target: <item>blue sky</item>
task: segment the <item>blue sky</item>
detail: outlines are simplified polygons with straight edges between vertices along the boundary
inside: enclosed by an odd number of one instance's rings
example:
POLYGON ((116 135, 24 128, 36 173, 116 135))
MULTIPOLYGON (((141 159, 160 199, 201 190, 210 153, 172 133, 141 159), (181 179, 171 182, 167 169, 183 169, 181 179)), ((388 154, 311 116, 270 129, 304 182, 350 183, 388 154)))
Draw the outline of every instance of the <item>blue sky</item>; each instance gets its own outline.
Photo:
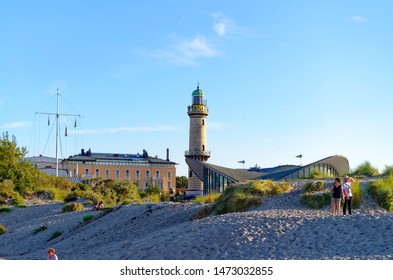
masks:
POLYGON ((209 110, 206 148, 213 154, 208 162, 233 168, 243 168, 237 161, 246 160, 245 167, 254 166, 269 167, 284 164, 299 164, 298 154, 303 154, 303 165, 336 154, 347 156, 352 169, 367 159, 381 171, 385 165, 393 165, 392 130, 393 110, 393 30, 393 1, 304 1, 98 1, 0 1, 0 129, 16 136, 19 145, 27 147, 31 156, 41 154, 54 156, 54 134, 47 125, 47 117, 34 112, 54 112, 56 108, 56 87, 61 91, 60 108, 62 113, 81 114, 77 129, 73 128, 74 118, 61 117, 61 132, 68 122, 68 138, 62 137, 61 157, 67 157, 89 148, 94 152, 136 153, 146 149, 150 154, 165 158, 166 147, 170 149, 171 160, 178 162, 177 175, 187 175, 187 167, 184 161, 184 151, 188 149, 188 124, 187 107, 191 102, 191 94, 198 82, 208 101, 209 110))

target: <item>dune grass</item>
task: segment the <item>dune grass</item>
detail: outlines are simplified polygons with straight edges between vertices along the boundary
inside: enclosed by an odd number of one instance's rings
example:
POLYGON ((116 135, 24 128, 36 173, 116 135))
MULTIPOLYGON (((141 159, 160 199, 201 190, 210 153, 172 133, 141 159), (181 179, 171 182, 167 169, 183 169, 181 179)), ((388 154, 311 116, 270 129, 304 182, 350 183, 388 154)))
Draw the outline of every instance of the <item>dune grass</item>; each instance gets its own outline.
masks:
POLYGON ((331 201, 330 191, 329 190, 325 190, 325 191, 312 192, 308 192, 301 194, 300 199, 301 203, 312 209, 321 209, 329 205, 330 205, 331 201))
POLYGON ((305 184, 303 189, 303 193, 300 196, 300 201, 309 208, 314 209, 321 209, 326 206, 330 205, 331 201, 330 190, 326 189, 325 182, 321 181, 313 181, 315 182, 310 182, 305 184))
POLYGON ((278 183, 268 180, 255 180, 251 181, 247 181, 232 185, 226 188, 224 192, 219 197, 211 206, 204 207, 194 218, 203 218, 211 214, 218 215, 235 212, 242 212, 246 211, 250 208, 259 205, 263 196, 270 195, 275 195, 289 191, 292 188, 286 183, 278 183))
POLYGON ((363 176, 372 177, 380 175, 378 169, 372 165, 370 161, 365 161, 357 166, 353 172, 351 172, 351 175, 354 176, 363 176))
POLYGON ((312 181, 314 182, 309 182, 304 184, 303 188, 303 192, 306 193, 313 192, 322 191, 326 189, 325 182, 323 181, 312 181))
POLYGON ((7 230, 4 225, 0 224, 0 235, 1 235, 7 232, 7 230))
POLYGON ((61 234, 62 236, 62 232, 61 231, 57 231, 53 233, 51 237, 47 240, 48 242, 60 236, 61 234))
POLYGON ((95 216, 93 215, 87 215, 83 217, 83 222, 86 222, 90 220, 95 216))
POLYGON ((33 232, 34 235, 39 233, 40 232, 44 231, 49 227, 46 225, 41 225, 40 227, 36 228, 33 232))
POLYGON ((379 179, 370 183, 369 188, 368 190, 371 195, 378 205, 390 212, 393 212, 393 174, 386 179, 379 179))
POLYGON ((62 212, 71 212, 80 211, 84 209, 84 206, 80 203, 68 203, 70 204, 66 204, 62 209, 62 212))
POLYGON ((0 213, 8 213, 12 211, 13 210, 9 207, 5 206, 1 206, 0 209, 0 213))
POLYGON ((381 175, 386 177, 393 176, 393 165, 387 166, 385 164, 385 169, 383 170, 381 175))
POLYGON ((191 202, 193 202, 209 204, 213 203, 217 201, 221 195, 220 193, 211 193, 204 195, 196 197, 196 198, 191 200, 191 202))
POLYGON ((355 209, 359 208, 361 203, 363 194, 360 186, 360 182, 357 180, 355 180, 355 181, 351 183, 350 187, 352 195, 351 207, 354 209, 355 209))

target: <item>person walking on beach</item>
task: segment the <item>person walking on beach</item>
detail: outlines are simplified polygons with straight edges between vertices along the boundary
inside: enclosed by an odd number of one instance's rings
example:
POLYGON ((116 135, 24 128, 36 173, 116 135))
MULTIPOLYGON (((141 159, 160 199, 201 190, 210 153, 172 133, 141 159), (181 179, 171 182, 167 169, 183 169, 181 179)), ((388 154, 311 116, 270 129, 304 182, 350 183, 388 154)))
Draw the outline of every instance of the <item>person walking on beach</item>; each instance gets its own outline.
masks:
POLYGON ((342 195, 342 191, 341 182, 339 178, 335 178, 335 179, 334 183, 330 189, 331 193, 331 200, 332 212, 332 216, 337 215, 339 215, 340 211, 340 203, 342 195))
POLYGON ((58 258, 56 254, 55 253, 55 249, 53 248, 49 248, 48 251, 48 260, 58 260, 58 258))
POLYGON ((342 185, 343 193, 344 204, 343 207, 343 215, 346 215, 346 210, 348 207, 348 214, 351 215, 351 209, 352 193, 350 188, 350 184, 354 181, 353 178, 346 176, 344 177, 344 181, 342 185))

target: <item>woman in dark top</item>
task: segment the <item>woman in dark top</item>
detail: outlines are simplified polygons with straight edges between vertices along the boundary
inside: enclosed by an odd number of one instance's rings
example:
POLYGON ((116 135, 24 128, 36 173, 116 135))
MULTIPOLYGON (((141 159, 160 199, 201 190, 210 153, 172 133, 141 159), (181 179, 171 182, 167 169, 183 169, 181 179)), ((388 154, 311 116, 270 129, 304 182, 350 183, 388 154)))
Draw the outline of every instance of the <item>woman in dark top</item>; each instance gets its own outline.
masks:
POLYGON ((339 178, 335 178, 335 182, 334 183, 330 189, 331 193, 332 214, 332 216, 337 215, 339 215, 340 211, 340 205, 342 194, 342 190, 339 178))

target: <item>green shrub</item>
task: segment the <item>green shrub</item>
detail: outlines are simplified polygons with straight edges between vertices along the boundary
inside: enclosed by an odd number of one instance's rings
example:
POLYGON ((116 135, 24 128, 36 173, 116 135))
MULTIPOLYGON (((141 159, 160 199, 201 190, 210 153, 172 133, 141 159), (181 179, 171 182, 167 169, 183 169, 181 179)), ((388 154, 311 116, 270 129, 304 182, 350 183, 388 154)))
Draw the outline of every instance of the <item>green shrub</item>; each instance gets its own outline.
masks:
POLYGON ((80 211, 84 209, 83 205, 80 203, 68 203, 70 204, 66 204, 62 209, 62 212, 69 212, 80 211))
POLYGON ((12 205, 16 206, 17 207, 26 207, 24 203, 23 198, 17 193, 16 192, 13 196, 12 201, 12 205))
POLYGON ((309 182, 304 184, 303 191, 304 193, 313 192, 321 191, 325 190, 325 182, 323 181, 316 181, 312 182, 309 182))
POLYGON ((360 186, 360 184, 358 180, 352 182, 350 186, 352 197, 351 205, 353 209, 359 208, 362 200, 362 190, 360 186))
POLYGON ((381 179, 374 181, 370 183, 368 191, 369 191, 371 195, 378 205, 390 212, 392 212, 393 210, 393 176, 389 176, 386 180, 381 179))
POLYGON ((304 179, 315 179, 326 178, 330 177, 329 174, 330 173, 325 172, 321 172, 321 170, 317 169, 311 169, 310 171, 310 175, 306 178, 304 179))
POLYGON ((208 194, 199 196, 192 200, 191 201, 191 202, 204 203, 209 204, 213 203, 218 200, 221 195, 222 194, 216 193, 210 193, 208 194))
POLYGON ((61 231, 57 231, 53 233, 51 237, 47 240, 48 242, 60 236, 62 233, 61 231))
POLYGON ((197 219, 201 219, 206 217, 212 213, 212 208, 210 207, 212 206, 206 205, 192 218, 197 219))
POLYGON ((36 234, 45 230, 48 228, 47 225, 41 225, 40 227, 36 228, 33 232, 33 234, 36 234))
POLYGON ((387 166, 385 164, 385 169, 383 171, 381 175, 384 176, 393 176, 393 165, 387 166))
POLYGON ((252 180, 234 184, 226 188, 222 195, 215 201, 211 207, 202 209, 201 213, 197 213, 197 217, 203 217, 212 213, 219 215, 222 214, 234 212, 240 212, 247 211, 251 207, 259 205, 263 196, 280 194, 289 191, 291 188, 289 184, 285 183, 278 183, 267 180, 252 180))
POLYGON ((6 199, 11 199, 14 193, 14 186, 15 188, 13 181, 7 179, 2 182, 0 182, 0 197, 2 197, 6 199))
POLYGON ((87 222, 88 221, 94 217, 94 215, 87 215, 83 217, 83 222, 87 222))
POLYGON ((3 212, 8 213, 12 211, 13 210, 9 207, 5 206, 1 206, 0 209, 0 213, 3 212))
POLYGON ((4 225, 0 224, 0 235, 1 235, 7 232, 7 230, 4 225))
POLYGON ((75 201, 79 198, 78 194, 74 191, 70 193, 64 198, 64 202, 66 202, 66 203, 75 201))
POLYGON ((328 190, 324 190, 326 191, 314 192, 306 192, 300 195, 300 201, 308 207, 312 209, 320 209, 326 206, 330 205, 331 201, 330 191, 328 190))
POLYGON ((372 164, 368 161, 364 161, 366 162, 362 163, 356 167, 354 171, 351 173, 354 177, 355 176, 361 175, 369 177, 378 176, 379 174, 379 172, 377 168, 372 166, 372 164))
POLYGON ((5 205, 6 204, 6 200, 4 198, 0 197, 0 205, 5 205))

